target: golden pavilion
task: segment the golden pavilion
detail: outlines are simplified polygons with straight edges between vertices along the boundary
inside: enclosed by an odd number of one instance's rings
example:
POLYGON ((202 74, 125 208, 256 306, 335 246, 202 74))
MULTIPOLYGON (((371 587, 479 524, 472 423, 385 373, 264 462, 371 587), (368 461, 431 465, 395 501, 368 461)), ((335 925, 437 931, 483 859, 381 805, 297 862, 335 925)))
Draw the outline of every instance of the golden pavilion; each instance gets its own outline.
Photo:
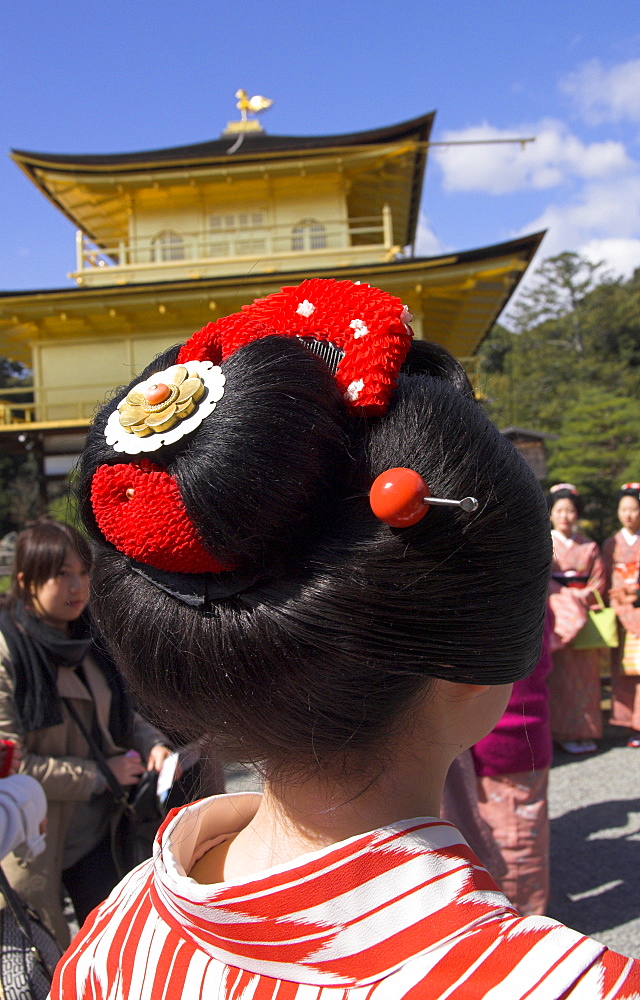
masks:
POLYGON ((540 243, 541 232, 496 245, 433 257, 414 256, 422 188, 434 112, 397 124, 365 132, 317 136, 269 135, 248 115, 228 125, 220 138, 191 145, 111 155, 62 155, 14 150, 10 156, 34 184, 77 228, 73 285, 53 289, 0 293, 0 353, 29 365, 34 379, 32 401, 24 403, 24 390, 0 390, 0 446, 5 452, 29 447, 37 456, 52 493, 71 467, 96 407, 110 388, 134 378, 156 354, 185 339, 206 322, 238 310, 243 304, 314 275, 368 282, 402 298, 412 312, 415 335, 439 342, 463 360, 471 358, 512 294, 540 243))

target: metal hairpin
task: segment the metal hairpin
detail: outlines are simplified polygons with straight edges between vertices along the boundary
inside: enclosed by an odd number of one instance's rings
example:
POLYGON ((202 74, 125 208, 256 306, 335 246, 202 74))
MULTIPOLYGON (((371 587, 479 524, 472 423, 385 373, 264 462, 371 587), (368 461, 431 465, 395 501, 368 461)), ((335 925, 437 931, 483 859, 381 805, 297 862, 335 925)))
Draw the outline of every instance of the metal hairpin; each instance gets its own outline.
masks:
POLYGON ((398 528, 410 527, 418 523, 426 514, 430 506, 455 506, 466 512, 472 512, 478 509, 479 503, 477 499, 469 496, 459 500, 439 498, 431 496, 429 488, 424 479, 414 470, 404 467, 394 467, 378 475, 372 485, 369 496, 371 509, 377 518, 391 527, 398 528))
POLYGON ((446 499, 436 498, 431 496, 427 497, 426 496, 422 499, 424 504, 433 505, 444 505, 457 506, 467 512, 472 512, 478 509, 479 503, 477 499, 473 497, 466 497, 460 500, 446 499))

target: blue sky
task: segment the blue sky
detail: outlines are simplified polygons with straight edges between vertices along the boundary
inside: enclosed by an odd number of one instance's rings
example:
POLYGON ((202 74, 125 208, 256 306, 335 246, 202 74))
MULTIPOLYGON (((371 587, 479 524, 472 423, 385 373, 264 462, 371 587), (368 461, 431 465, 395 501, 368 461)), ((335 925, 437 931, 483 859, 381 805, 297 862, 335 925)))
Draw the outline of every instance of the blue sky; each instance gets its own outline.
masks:
POLYGON ((428 0, 272 1, 250 0, 231 5, 214 0, 114 0, 101 4, 75 0, 0 0, 0 290, 64 287, 74 263, 74 231, 8 158, 9 148, 58 153, 123 152, 215 139, 236 115, 234 92, 239 87, 275 100, 261 122, 271 134, 319 134, 347 132, 387 125, 436 109, 434 140, 535 135, 537 140, 522 153, 518 146, 454 147, 431 152, 424 192, 418 250, 426 255, 468 249, 549 227, 542 256, 572 249, 604 261, 617 273, 628 273, 640 264, 640 7, 638 0, 552 2, 428 0))

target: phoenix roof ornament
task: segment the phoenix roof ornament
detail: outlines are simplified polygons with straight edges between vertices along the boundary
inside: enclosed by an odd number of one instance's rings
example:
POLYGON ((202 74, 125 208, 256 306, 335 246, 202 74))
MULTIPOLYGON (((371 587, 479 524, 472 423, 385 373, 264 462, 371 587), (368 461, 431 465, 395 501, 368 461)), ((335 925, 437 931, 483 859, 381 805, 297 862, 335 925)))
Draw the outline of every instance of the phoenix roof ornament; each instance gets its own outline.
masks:
POLYGON ((258 115, 272 106, 274 100, 258 95, 250 97, 245 89, 238 89, 235 94, 237 101, 236 105, 240 112, 241 116, 240 120, 228 122, 224 134, 254 132, 263 132, 262 127, 254 116, 258 115))

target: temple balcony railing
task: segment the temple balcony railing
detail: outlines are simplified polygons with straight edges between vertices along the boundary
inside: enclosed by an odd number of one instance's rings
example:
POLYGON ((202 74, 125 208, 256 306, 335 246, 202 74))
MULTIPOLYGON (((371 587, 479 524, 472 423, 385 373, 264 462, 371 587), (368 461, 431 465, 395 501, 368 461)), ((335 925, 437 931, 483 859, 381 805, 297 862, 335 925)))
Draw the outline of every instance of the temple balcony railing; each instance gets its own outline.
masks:
POLYGON ((190 232, 167 228, 156 234, 120 241, 115 246, 98 246, 79 230, 76 235, 76 270, 69 275, 80 284, 97 285, 188 279, 241 274, 249 271, 267 273, 292 270, 298 267, 317 268, 381 262, 394 257, 401 249, 393 244, 393 224, 390 207, 385 205, 381 215, 338 220, 307 218, 295 223, 272 225, 240 225, 190 232))
POLYGON ((104 399, 111 386, 101 383, 59 386, 6 388, 0 389, 0 430, 25 430, 42 425, 86 426, 90 423, 100 402, 104 399))
POLYGON ((35 418, 34 390, 32 386, 4 387, 0 390, 0 426, 17 426, 21 424, 32 422, 35 418))
MULTIPOLYGON (((0 388, 0 431, 28 429, 36 425, 87 426, 98 408, 112 388, 109 383, 78 383, 72 385, 51 385, 31 387, 0 388)), ((479 386, 481 382, 478 371, 478 358, 474 356, 459 359, 465 368, 479 399, 485 398, 479 386)))

